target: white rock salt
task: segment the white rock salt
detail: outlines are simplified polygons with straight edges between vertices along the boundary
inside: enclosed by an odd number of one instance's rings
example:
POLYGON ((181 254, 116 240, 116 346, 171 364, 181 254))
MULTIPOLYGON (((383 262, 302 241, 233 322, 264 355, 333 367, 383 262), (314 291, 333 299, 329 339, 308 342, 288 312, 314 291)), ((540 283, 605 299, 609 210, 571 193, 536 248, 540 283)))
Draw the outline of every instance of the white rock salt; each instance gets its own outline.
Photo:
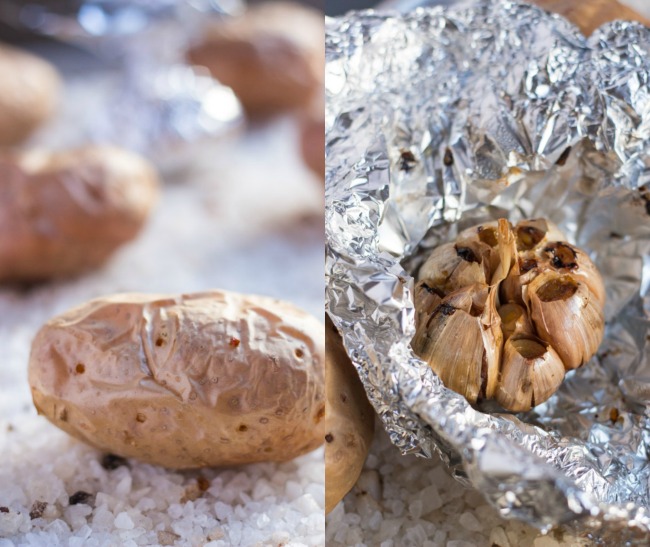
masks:
POLYGON ((130 516, 125 512, 120 512, 115 518, 114 523, 115 527, 122 530, 130 530, 134 528, 134 523, 130 516))
POLYGON ((422 514, 425 515, 429 513, 442 507, 443 503, 439 493, 436 485, 430 485, 425 488, 421 491, 420 498, 422 501, 422 514))
POLYGON ((220 521, 224 521, 233 514, 233 510, 232 506, 227 504, 220 501, 217 501, 214 506, 215 514, 220 521))
POLYGON ((553 538, 549 536, 542 536, 535 539, 533 543, 534 547, 558 547, 560 544, 553 538))
POLYGON ((496 526, 490 531, 489 541, 491 545, 496 545, 496 547, 511 547, 511 545, 507 535, 503 527, 501 526, 496 526))
POLYGON ((402 519, 385 519, 380 526, 379 535, 382 540, 387 540, 396 537, 400 529, 404 522, 402 519))
POLYGON ((483 526, 471 512, 465 511, 459 518, 459 524, 466 529, 472 531, 483 531, 483 526))
POLYGON ((408 509, 409 515, 415 520, 419 520, 422 515, 423 504, 422 500, 418 499, 411 502, 408 509))

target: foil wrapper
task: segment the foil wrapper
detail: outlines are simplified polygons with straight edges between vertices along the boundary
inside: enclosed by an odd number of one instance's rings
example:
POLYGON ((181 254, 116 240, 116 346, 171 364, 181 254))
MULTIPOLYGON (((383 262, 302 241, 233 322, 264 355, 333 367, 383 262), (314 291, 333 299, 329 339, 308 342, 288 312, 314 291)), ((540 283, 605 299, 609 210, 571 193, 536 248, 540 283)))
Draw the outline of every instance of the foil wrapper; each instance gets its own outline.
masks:
POLYGON ((563 524, 602 543, 647 542, 650 529, 650 412, 650 192, 645 189, 650 180, 650 30, 636 23, 615 22, 604 26, 588 39, 566 20, 524 3, 494 0, 468 7, 421 9, 406 15, 361 12, 326 21, 326 157, 327 307, 372 402, 394 444, 404 452, 427 457, 438 451, 459 480, 478 488, 503 516, 520 519, 543 529, 563 524), (588 251, 604 277, 607 293, 605 338, 597 354, 587 365, 569 374, 557 394, 527 414, 500 414, 488 405, 475 409, 461 396, 445 388, 429 367, 413 354, 409 344, 414 332, 413 277, 429 250, 469 226, 501 217, 515 222, 523 218, 546 217, 558 224, 572 242, 588 251))

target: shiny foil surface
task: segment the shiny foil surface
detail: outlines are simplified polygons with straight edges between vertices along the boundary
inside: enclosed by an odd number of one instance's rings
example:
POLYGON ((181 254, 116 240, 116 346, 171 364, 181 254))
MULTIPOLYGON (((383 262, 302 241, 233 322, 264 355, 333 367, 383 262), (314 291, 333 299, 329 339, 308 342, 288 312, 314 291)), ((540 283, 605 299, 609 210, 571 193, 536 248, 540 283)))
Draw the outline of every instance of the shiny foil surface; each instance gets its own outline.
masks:
POLYGON ((403 451, 427 457, 437 450, 460 481, 478 488, 504 516, 523 520, 544 529, 563 523, 599 542, 646 542, 650 528, 650 431, 647 407, 650 396, 650 267, 650 104, 650 30, 636 23, 613 22, 586 39, 569 21, 527 4, 493 0, 467 7, 423 8, 406 15, 361 12, 326 21, 326 154, 327 308, 393 443, 403 451), (414 332, 413 278, 429 250, 469 226, 502 217, 513 221, 544 216, 558 224, 571 242, 588 251, 604 277, 607 293, 605 338, 595 358, 568 376, 554 397, 527 414, 509 415, 487 404, 473 409, 463 397, 445 388, 427 365, 414 355, 409 345, 414 332))

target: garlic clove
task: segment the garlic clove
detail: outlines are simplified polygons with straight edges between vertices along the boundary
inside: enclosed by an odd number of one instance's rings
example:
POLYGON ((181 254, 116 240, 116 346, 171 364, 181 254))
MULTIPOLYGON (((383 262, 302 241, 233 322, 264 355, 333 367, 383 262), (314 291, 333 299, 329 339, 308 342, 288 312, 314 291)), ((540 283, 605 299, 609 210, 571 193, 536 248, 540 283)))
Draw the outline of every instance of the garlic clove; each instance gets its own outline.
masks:
POLYGON ((483 262, 483 257, 480 249, 475 242, 467 242, 445 244, 435 249, 427 261, 422 265, 419 275, 419 279, 427 281, 430 286, 437 288, 446 294, 467 285, 486 282, 486 266, 483 262))
POLYGON ((605 300, 605 291, 602 277, 594 264, 586 253, 579 249, 567 243, 558 241, 556 242, 551 242, 543 248, 544 258, 547 262, 550 269, 564 273, 571 273, 574 277, 579 278, 587 285, 596 297, 601 306, 604 306, 605 300))
POLYGON ((505 339, 509 338, 514 334, 531 336, 535 333, 527 313, 527 311, 522 305, 510 302, 499 307, 498 311, 501 321, 501 328, 505 339))
POLYGON ((465 396, 470 402, 475 403, 482 391, 486 391, 484 385, 487 379, 487 363, 484 359, 485 350, 483 340, 483 328, 478 306, 482 299, 484 308, 488 292, 486 286, 477 285, 464 288, 446 297, 430 315, 426 321, 421 321, 411 344, 414 352, 427 362, 447 387, 465 396))
POLYGON ((564 241, 565 237, 555 224, 545 219, 536 219, 524 220, 518 223, 514 230, 516 235, 517 245, 517 251, 522 252, 531 251, 543 244, 550 241, 564 241))
POLYGON ((515 412, 527 411, 546 400, 556 391, 563 379, 565 373, 563 364, 560 358, 553 348, 533 338, 516 338, 507 340, 504 349, 500 384, 496 392, 496 400, 503 408, 515 412))
POLYGON ((590 359, 597 350, 604 334, 604 318, 601 304, 598 299, 585 283, 568 274, 560 274, 548 271, 541 274, 525 288, 524 295, 531 313, 531 319, 540 338, 553 346, 561 358, 567 370, 577 368, 590 359))
POLYGON ((416 316, 415 314, 416 329, 418 329, 420 324, 424 321, 426 321, 430 315, 440 304, 444 295, 442 292, 434 287, 429 286, 426 282, 422 281, 416 285, 415 292, 416 316))
POLYGON ((500 315, 497 310, 497 302, 498 292, 495 288, 491 288, 488 294, 484 310, 481 315, 482 337, 485 350, 483 358, 482 379, 484 388, 481 393, 482 397, 489 399, 493 399, 498 385, 503 341, 503 335, 500 315))

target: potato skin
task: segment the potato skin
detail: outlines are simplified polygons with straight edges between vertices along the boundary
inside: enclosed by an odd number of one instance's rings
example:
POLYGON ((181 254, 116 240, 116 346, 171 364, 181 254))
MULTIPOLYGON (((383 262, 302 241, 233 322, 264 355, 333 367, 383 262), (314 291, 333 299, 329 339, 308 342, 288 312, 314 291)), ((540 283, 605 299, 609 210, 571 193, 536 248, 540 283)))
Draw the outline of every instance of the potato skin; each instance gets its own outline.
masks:
POLYGON ((28 52, 5 45, 0 45, 0 80, 2 87, 0 94, 0 146, 9 146, 22 142, 54 113, 60 93, 61 83, 57 72, 48 62, 28 52))
POLYGON ((216 22, 207 28, 202 39, 187 52, 187 59, 193 64, 206 67, 217 80, 233 89, 250 117, 265 117, 284 110, 307 106, 315 95, 322 92, 324 76, 324 19, 321 12, 296 3, 286 2, 268 2, 252 7, 242 16, 216 22))
POLYGON ((324 439, 324 340, 322 323, 289 303, 258 296, 246 296, 221 290, 179 296, 124 294, 93 300, 50 320, 38 333, 32 345, 29 367, 29 380, 35 405, 39 412, 64 431, 102 450, 170 468, 190 468, 288 460, 319 447, 324 439))
POLYGON ((0 152, 0 282, 34 282, 54 278, 69 277, 99 266, 121 245, 134 238, 140 230, 157 200, 158 180, 154 170, 146 160, 134 154, 112 147, 87 147, 65 152, 52 152, 34 151, 23 153, 0 152))
POLYGON ((363 468, 374 434, 374 423, 375 413, 369 401, 355 368, 347 356, 338 332, 328 316, 326 320, 326 422, 325 452, 326 474, 326 513, 330 512, 355 485, 363 468))

